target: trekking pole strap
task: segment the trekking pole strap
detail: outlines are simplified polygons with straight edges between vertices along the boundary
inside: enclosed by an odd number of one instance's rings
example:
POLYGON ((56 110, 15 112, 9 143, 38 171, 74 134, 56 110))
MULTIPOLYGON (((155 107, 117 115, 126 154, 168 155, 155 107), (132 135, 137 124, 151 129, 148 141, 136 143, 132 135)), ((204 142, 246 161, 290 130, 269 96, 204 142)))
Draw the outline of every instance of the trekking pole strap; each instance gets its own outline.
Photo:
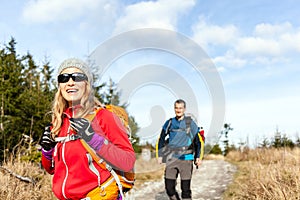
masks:
POLYGON ((65 142, 74 141, 81 138, 79 135, 71 134, 73 135, 69 135, 64 137, 56 137, 55 140, 57 142, 61 142, 61 143, 65 142))
POLYGON ((124 199, 125 200, 124 196, 121 182, 119 178, 119 177, 116 172, 112 169, 110 172, 111 174, 114 178, 116 182, 119 189, 120 194, 123 200, 124 199))

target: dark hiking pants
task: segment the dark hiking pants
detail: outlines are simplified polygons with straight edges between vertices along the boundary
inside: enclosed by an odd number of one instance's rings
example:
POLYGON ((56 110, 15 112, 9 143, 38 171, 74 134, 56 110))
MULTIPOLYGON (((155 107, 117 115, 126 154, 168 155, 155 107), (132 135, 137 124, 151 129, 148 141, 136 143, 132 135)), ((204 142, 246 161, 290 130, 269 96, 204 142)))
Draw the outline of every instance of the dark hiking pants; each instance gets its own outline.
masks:
POLYGON ((166 163, 165 178, 165 188, 168 195, 172 200, 176 200, 180 199, 178 194, 176 190, 176 181, 179 174, 180 174, 181 182, 181 197, 184 199, 191 199, 191 182, 193 166, 193 161, 181 160, 175 159, 171 159, 166 163))

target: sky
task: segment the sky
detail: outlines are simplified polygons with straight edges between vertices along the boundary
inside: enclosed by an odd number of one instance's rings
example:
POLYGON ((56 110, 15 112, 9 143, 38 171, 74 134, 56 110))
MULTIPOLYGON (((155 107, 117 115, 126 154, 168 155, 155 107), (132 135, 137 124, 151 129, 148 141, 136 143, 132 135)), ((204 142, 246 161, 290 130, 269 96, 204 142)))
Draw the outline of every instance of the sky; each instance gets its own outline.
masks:
POLYGON ((199 0, 168 0, 146 1, 132 0, 128 1, 114 0, 51 0, 11 1, 1 0, 0 43, 1 47, 8 43, 11 37, 15 37, 17 52, 21 55, 30 52, 38 65, 42 65, 47 59, 55 71, 64 59, 71 57, 85 59, 89 56, 100 59, 96 63, 97 69, 93 72, 100 77, 98 83, 112 79, 123 89, 124 102, 129 104, 128 110, 141 127, 139 134, 143 141, 153 141, 157 138, 164 121, 174 116, 173 103, 177 98, 184 98, 187 102, 187 111, 194 115, 199 125, 203 127, 209 138, 217 138, 216 131, 222 129, 222 123, 229 123, 233 129, 229 135, 231 143, 247 142, 252 146, 256 146, 265 138, 272 138, 276 129, 294 139, 299 136, 300 90, 300 19, 299 15, 300 5, 297 0, 254 0, 250 1, 228 0, 213 0, 209 1, 199 0))

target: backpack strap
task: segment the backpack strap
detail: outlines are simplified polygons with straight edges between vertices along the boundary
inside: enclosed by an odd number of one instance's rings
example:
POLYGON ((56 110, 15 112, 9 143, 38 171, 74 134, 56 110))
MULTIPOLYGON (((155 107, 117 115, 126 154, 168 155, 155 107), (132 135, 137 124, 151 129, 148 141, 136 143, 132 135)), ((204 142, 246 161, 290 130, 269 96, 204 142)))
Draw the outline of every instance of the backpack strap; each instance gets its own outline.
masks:
MULTIPOLYGON (((83 139, 80 139, 80 141, 84 147, 90 155, 95 162, 103 169, 108 170, 113 177, 114 181, 115 180, 121 195, 122 199, 124 199, 124 197, 122 185, 119 177, 112 167, 111 165, 110 165, 106 162, 100 157, 98 155, 83 139)), ((95 111, 91 113, 84 117, 86 119, 92 122, 99 110, 100 111, 102 109, 108 109, 105 107, 98 107, 95 111)))
POLYGON ((164 146, 167 146, 169 142, 169 140, 170 128, 172 123, 172 119, 171 117, 168 121, 167 128, 166 126, 165 133, 164 146))
MULTIPOLYGON (((165 137, 163 138, 164 140, 161 148, 162 148, 164 152, 166 150, 166 146, 167 146, 169 142, 169 138, 170 128, 172 122, 172 118, 171 117, 168 121, 168 123, 165 129, 164 134, 165 132, 165 137)), ((156 152, 156 156, 158 159, 159 155, 159 147, 160 137, 159 137, 156 143, 155 148, 156 152)), ((163 157, 163 162, 166 162, 164 161, 165 157, 164 154, 162 157, 163 157)), ((163 133, 162 131, 161 133, 163 133)))
POLYGON ((186 128, 186 133, 189 134, 191 133, 191 124, 192 120, 191 116, 185 116, 184 120, 185 118, 186 128))
POLYGON ((84 118, 91 122, 92 122, 95 117, 100 110, 105 108, 103 107, 96 107, 95 110, 86 115, 84 118))
MULTIPOLYGON (((185 116, 184 118, 186 125, 186 129, 184 130, 189 138, 192 140, 190 141, 193 141, 193 137, 191 135, 191 124, 192 120, 191 116, 185 116)), ((170 133, 170 128, 172 123, 172 119, 171 117, 168 121, 168 124, 165 130, 165 136, 168 136, 170 133)), ((167 142, 167 140, 164 141, 167 142)))
POLYGON ((170 128, 172 123, 172 119, 171 117, 168 121, 168 124, 165 130, 165 134, 166 136, 169 135, 170 131, 170 128))
POLYGON ((192 135, 191 130, 191 126, 192 120, 191 116, 185 116, 184 120, 185 119, 186 126, 186 130, 185 130, 187 135, 190 139, 191 141, 191 145, 193 142, 194 137, 192 135))
POLYGON ((199 139, 201 144, 200 157, 199 157, 202 161, 204 154, 204 147, 205 139, 203 127, 200 127, 200 130, 198 134, 199 139))

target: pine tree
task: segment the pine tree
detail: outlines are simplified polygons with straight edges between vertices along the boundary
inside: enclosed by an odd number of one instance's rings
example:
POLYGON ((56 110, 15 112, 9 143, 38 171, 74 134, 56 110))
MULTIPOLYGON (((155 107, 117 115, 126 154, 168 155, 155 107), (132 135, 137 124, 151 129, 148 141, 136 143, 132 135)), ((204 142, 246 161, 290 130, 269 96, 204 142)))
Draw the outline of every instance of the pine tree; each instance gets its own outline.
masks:
POLYGON ((228 135, 229 131, 233 130, 234 129, 230 127, 230 124, 225 123, 224 126, 224 130, 221 131, 221 134, 224 135, 225 139, 224 138, 223 143, 225 147, 224 146, 224 150, 223 152, 224 156, 226 156, 230 150, 228 135))
POLYGON ((50 89, 52 85, 54 85, 53 81, 52 80, 52 76, 51 76, 53 72, 53 69, 51 69, 50 63, 47 59, 46 57, 41 71, 42 76, 41 87, 42 91, 48 93, 46 92, 51 92, 51 89, 50 89))
MULTIPOLYGON (((0 50, 0 70, 1 84, 0 88, 1 96, 1 117, 0 126, 1 135, 0 146, 3 152, 12 151, 25 134, 36 141, 39 139, 45 125, 50 119, 45 117, 45 113, 49 112, 50 106, 53 96, 49 84, 47 90, 44 90, 40 74, 39 68, 34 61, 33 56, 28 53, 26 55, 22 56, 17 55, 15 47, 16 43, 13 37, 6 47, 0 50)), ((46 71, 47 78, 51 76, 51 72, 47 73, 46 71)), ((1 155, 0 159, 2 159, 4 155, 1 155)))
POLYGON ((20 137, 21 134, 22 133, 15 129, 19 127, 19 123, 21 119, 18 115, 20 112, 18 104, 16 100, 22 92, 23 90, 24 77, 22 75, 22 71, 24 70, 24 66, 22 64, 22 59, 18 58, 15 47, 16 43, 14 38, 11 38, 10 42, 0 51, 0 64, 1 84, 0 88, 1 98, 1 136, 0 145, 2 150, 6 151, 12 149, 13 145, 16 144, 20 137))

